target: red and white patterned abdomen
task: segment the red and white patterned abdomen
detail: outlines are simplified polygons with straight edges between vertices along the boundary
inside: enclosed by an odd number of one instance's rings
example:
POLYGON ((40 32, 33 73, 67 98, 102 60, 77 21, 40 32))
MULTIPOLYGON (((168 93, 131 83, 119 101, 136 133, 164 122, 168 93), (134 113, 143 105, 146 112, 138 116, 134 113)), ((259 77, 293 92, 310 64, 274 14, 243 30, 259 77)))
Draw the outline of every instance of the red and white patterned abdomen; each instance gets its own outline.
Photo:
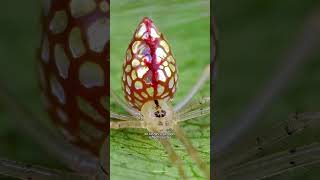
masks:
POLYGON ((109 0, 88 0, 84 1, 74 0, 68 1, 44 1, 44 13, 42 17, 42 38, 39 56, 39 76, 41 88, 46 104, 46 108, 51 118, 54 122, 57 128, 64 136, 68 141, 86 151, 92 152, 94 155, 98 156, 102 144, 109 130, 109 113, 107 108, 109 91, 109 0))
POLYGON ((140 110, 143 104, 150 100, 163 99, 168 101, 173 98, 173 96, 176 91, 178 77, 176 65, 171 49, 161 32, 160 33, 150 18, 144 18, 140 23, 134 34, 133 38, 127 50, 126 57, 123 67, 122 83, 125 96, 130 105, 140 110))

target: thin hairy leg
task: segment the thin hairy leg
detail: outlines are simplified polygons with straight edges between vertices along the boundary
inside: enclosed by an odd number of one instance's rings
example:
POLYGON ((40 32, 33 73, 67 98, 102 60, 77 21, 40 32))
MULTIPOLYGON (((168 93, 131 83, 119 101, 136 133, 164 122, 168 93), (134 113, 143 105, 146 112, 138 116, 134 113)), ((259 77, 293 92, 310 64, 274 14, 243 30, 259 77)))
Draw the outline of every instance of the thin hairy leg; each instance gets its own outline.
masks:
POLYGON ((185 180, 187 179, 186 175, 183 168, 183 163, 179 156, 177 155, 172 147, 171 143, 168 140, 164 139, 159 139, 159 140, 164 147, 168 154, 170 161, 174 164, 175 164, 178 169, 179 174, 182 179, 185 180))
POLYGON ((192 119, 197 118, 208 115, 209 113, 210 115, 210 106, 208 107, 200 108, 183 114, 179 115, 177 120, 175 121, 180 122, 192 119))
POLYGON ((250 147, 244 149, 238 150, 240 149, 234 149, 235 152, 238 152, 234 155, 225 155, 228 157, 221 157, 219 160, 220 167, 226 167, 243 162, 245 162, 249 159, 254 159, 276 148, 280 148, 282 149, 286 148, 290 149, 291 145, 290 146, 289 140, 297 136, 298 135, 308 131, 308 139, 312 139, 314 135, 312 129, 318 129, 320 126, 319 120, 320 118, 320 112, 309 112, 307 113, 295 113, 289 116, 289 119, 282 122, 273 127, 264 134, 260 134, 252 138, 254 140, 254 144, 246 145, 241 145, 241 147, 250 147))
POLYGON ((136 117, 140 115, 138 114, 140 114, 138 110, 135 109, 130 106, 121 98, 116 94, 112 88, 110 88, 110 92, 111 96, 116 102, 118 104, 125 110, 132 115, 136 117))
POLYGON ((319 9, 315 9, 313 13, 306 20, 306 22, 301 32, 297 34, 297 39, 293 46, 285 55, 281 63, 272 76, 270 80, 262 90, 253 100, 248 106, 241 114, 236 116, 237 118, 236 120, 232 120, 230 124, 216 134, 215 143, 215 152, 216 156, 222 156, 219 154, 227 153, 231 149, 233 144, 240 139, 243 134, 255 123, 256 123, 260 116, 272 102, 288 84, 293 78, 296 73, 304 64, 310 60, 309 56, 317 50, 317 46, 320 42, 320 40, 317 35, 320 31, 319 18, 320 16, 319 9))
POLYGON ((242 164, 232 167, 227 168, 222 174, 226 175, 228 180, 229 179, 245 180, 250 179, 262 179, 274 176, 295 168, 306 167, 304 166, 315 164, 320 162, 320 145, 317 143, 309 145, 300 147, 277 153, 255 160, 242 164))
POLYGON ((138 120, 136 117, 128 115, 120 114, 110 111, 110 118, 112 119, 125 121, 138 120))
POLYGON ((188 153, 193 160, 194 161, 195 161, 200 170, 204 173, 207 179, 210 179, 210 172, 208 167, 206 163, 205 163, 201 160, 197 151, 193 146, 191 142, 190 142, 185 134, 181 128, 177 125, 174 128, 176 136, 182 143, 185 146, 188 153))
POLYGON ((104 141, 104 142, 101 148, 100 149, 100 153, 99 157, 100 163, 100 171, 99 175, 98 175, 101 180, 105 180, 110 179, 107 177, 110 177, 110 151, 109 134, 108 134, 104 141))
POLYGON ((176 113, 180 114, 183 114, 193 110, 198 109, 202 107, 209 106, 210 104, 210 97, 202 97, 202 98, 195 100, 193 100, 190 102, 176 113))
POLYGON ((73 173, 65 172, 57 170, 44 168, 42 167, 38 167, 30 165, 8 160, 0 159, 0 174, 6 175, 7 176, 25 180, 45 180, 68 180, 72 179, 83 180, 89 180, 92 178, 91 177, 83 175, 73 173))
POLYGON ((145 128, 144 122, 142 121, 118 121, 114 122, 116 121, 111 121, 110 124, 110 128, 112 129, 116 129, 131 128, 145 128))
POLYGON ((271 128, 271 133, 266 133, 258 137, 261 141, 256 145, 258 145, 260 149, 264 150, 269 148, 273 148, 280 143, 281 143, 282 147, 284 143, 288 138, 294 137, 304 132, 319 128, 320 124, 319 122, 320 118, 320 113, 318 112, 309 112, 305 113, 294 113, 290 115, 288 119, 275 126, 271 128))
POLYGON ((186 96, 183 100, 174 107, 174 111, 177 112, 181 110, 185 106, 189 103, 194 96, 203 86, 210 77, 210 64, 208 64, 204 70, 202 74, 195 85, 193 87, 186 96))
POLYGON ((98 159, 89 154, 82 151, 76 147, 68 143, 61 138, 57 137, 50 133, 49 134, 50 130, 40 124, 41 120, 37 117, 26 107, 20 104, 18 100, 7 91, 3 85, 0 89, 0 99, 10 113, 10 114, 14 116, 11 120, 16 124, 19 129, 28 134, 37 142, 43 146, 50 154, 55 155, 57 159, 66 165, 73 170, 88 174, 96 174, 98 170, 99 164, 98 159))

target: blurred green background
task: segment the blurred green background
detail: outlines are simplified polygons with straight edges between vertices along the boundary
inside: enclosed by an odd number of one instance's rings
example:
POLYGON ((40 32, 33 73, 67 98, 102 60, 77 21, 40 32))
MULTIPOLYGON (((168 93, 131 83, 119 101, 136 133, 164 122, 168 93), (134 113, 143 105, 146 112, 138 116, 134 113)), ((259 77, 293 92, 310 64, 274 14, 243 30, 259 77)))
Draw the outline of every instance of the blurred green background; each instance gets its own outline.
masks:
MULTIPOLYGON (((41 31, 40 27, 41 1, 15 1, 3 0, 0 6, 0 65, 1 69, 0 74, 0 87, 8 88, 11 93, 18 98, 19 102, 25 105, 35 113, 46 117, 43 109, 38 86, 36 60, 36 51, 39 46, 41 31)), ((63 166, 49 154, 36 142, 27 135, 16 128, 20 124, 14 124, 13 117, 6 108, 6 104, 0 101, 0 158, 5 158, 43 166, 55 168, 63 168, 63 166)), ((48 119, 43 119, 43 123, 49 123, 48 119)), ((11 179, 0 175, 0 179, 11 179)))
MULTIPOLYGON (((210 58, 209 0, 168 0, 164 1, 152 0, 142 0, 138 1, 124 0, 121 1, 111 0, 111 35, 111 57, 110 61, 111 69, 111 86, 120 96, 124 95, 121 86, 122 65, 125 57, 125 53, 135 31, 142 18, 146 16, 152 18, 159 30, 167 39, 177 63, 179 75, 179 83, 177 91, 174 98, 174 103, 179 102, 187 93, 200 75, 210 58)), ((177 169, 170 163, 161 144, 155 140, 150 140, 145 134, 146 130, 134 130, 111 130, 111 161, 111 179, 170 179, 179 179, 177 169)), ((183 124, 184 129, 204 160, 209 162, 209 117, 189 121, 183 124)), ((203 179, 202 173, 196 168, 186 153, 183 146, 173 138, 174 148, 186 163, 185 169, 188 175, 192 179, 203 179)), ((209 82, 200 93, 194 98, 199 98, 205 96, 209 96, 209 82)), ((123 113, 124 111, 111 100, 111 110, 123 113)))
MULTIPOLYGON (((231 0, 215 0, 214 5, 217 22, 219 44, 218 75, 216 83, 216 120, 213 125, 218 130, 226 126, 239 118, 240 113, 245 109, 253 97, 257 96, 270 78, 274 71, 279 65, 284 55, 294 43, 297 38, 298 33, 301 32, 306 17, 320 4, 310 0, 303 1, 299 0, 283 0, 279 1, 275 0, 263 1, 245 0, 241 1, 231 0)), ((306 59, 304 63, 292 77, 287 87, 266 109, 259 119, 259 123, 251 128, 245 135, 254 139, 257 134, 263 132, 268 132, 272 135, 271 125, 284 121, 290 113, 301 112, 319 111, 320 99, 319 93, 320 89, 319 83, 320 77, 320 51, 317 51, 306 59)), ((316 172, 320 169, 315 166, 304 169, 300 169, 269 179, 302 179, 306 180, 319 179, 320 174, 316 172)), ((304 143, 308 139, 298 138, 295 143, 304 143)), ((248 148, 248 144, 242 144, 242 148, 248 148)), ((320 38, 316 36, 313 38, 320 38)))

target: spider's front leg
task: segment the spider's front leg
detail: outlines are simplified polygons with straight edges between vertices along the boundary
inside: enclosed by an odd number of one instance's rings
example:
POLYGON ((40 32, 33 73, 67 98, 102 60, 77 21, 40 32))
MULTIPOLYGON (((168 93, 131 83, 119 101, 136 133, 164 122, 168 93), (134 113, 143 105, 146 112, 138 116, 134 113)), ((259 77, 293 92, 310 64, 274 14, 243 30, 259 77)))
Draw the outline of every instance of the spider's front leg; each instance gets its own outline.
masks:
POLYGON ((186 97, 179 103, 174 107, 174 111, 175 111, 178 117, 178 122, 196 118, 207 115, 210 113, 210 97, 204 97, 197 101, 191 101, 194 96, 201 88, 209 78, 210 76, 210 64, 208 64, 205 69, 201 76, 199 78, 197 82, 186 97))
POLYGON ((203 87, 207 80, 209 80, 210 76, 210 64, 208 64, 204 70, 202 74, 199 78, 197 82, 182 101, 180 102, 174 107, 174 111, 177 112, 178 112, 184 108, 191 100, 198 91, 203 87))
POLYGON ((111 96, 115 101, 115 102, 123 108, 129 113, 134 116, 137 117, 139 116, 139 111, 138 111, 132 107, 128 105, 128 103, 126 102, 120 97, 116 94, 112 88, 110 88, 110 92, 111 96))
POLYGON ((135 117, 128 115, 116 113, 111 111, 110 114, 110 118, 114 120, 126 121, 137 120, 138 120, 137 117, 135 117))
POLYGON ((199 100, 194 101, 189 103, 182 109, 180 111, 176 112, 178 118, 175 120, 178 122, 184 121, 201 117, 210 114, 210 97, 204 97, 199 100))
POLYGON ((205 108, 200 108, 190 112, 185 113, 179 116, 179 119, 177 119, 177 122, 179 122, 193 119, 208 115, 209 113, 210 115, 210 107, 203 107, 205 108))
POLYGON ((0 174, 20 179, 27 180, 31 180, 29 179, 36 180, 68 180, 72 179, 83 180, 91 180, 93 177, 88 176, 74 173, 66 172, 61 171, 57 170, 40 167, 38 167, 27 164, 20 163, 13 161, 8 160, 0 159, 0 174))
POLYGON ((219 157, 220 158, 215 160, 218 161, 221 169, 227 169, 231 166, 233 166, 236 164, 241 164, 250 160, 260 158, 265 155, 278 149, 293 149, 293 151, 298 144, 292 144, 292 140, 303 134, 304 138, 316 140, 315 130, 319 129, 320 112, 307 112, 305 113, 293 113, 289 115, 289 118, 275 124, 272 128, 265 132, 257 135, 248 139, 244 140, 244 142, 251 142, 251 144, 241 144, 241 148, 234 147, 233 152, 238 152, 231 155, 229 154, 225 156, 219 157))
POLYGON ((195 100, 191 101, 187 104, 181 109, 176 113, 183 115, 182 114, 198 109, 202 107, 205 107, 210 106, 210 97, 202 97, 202 98, 195 100))
POLYGON ((145 125, 143 121, 118 121, 114 122, 116 121, 111 121, 110 124, 110 128, 112 129, 116 129, 131 128, 145 128, 145 125))
POLYGON ((235 165, 233 167, 229 167, 223 171, 223 175, 227 177, 227 179, 237 179, 241 180, 254 179, 260 180, 268 178, 282 173, 286 171, 295 169, 301 167, 303 167, 314 164, 319 163, 320 159, 320 146, 317 142, 313 144, 307 145, 292 149, 274 153, 270 155, 254 160, 235 165))
POLYGON ((110 147, 109 134, 108 134, 104 141, 104 142, 100 150, 100 158, 99 156, 100 164, 100 170, 98 174, 97 173, 97 177, 102 180, 110 179, 110 155, 109 151, 110 147))
POLYGON ((111 129, 115 129, 132 128, 145 128, 145 122, 140 120, 141 116, 137 117, 116 113, 111 111, 110 114, 111 117, 110 126, 111 129))

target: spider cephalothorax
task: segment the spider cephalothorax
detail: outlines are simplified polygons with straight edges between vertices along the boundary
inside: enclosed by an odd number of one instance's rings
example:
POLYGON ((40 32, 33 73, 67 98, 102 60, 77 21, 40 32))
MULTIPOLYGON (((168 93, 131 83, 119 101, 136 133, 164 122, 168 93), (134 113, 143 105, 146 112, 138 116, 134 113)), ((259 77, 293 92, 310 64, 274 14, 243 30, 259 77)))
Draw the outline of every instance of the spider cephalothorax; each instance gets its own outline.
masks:
POLYGON ((123 69, 122 84, 126 99, 130 105, 140 110, 143 104, 149 101, 159 99, 163 99, 167 101, 171 99, 176 91, 178 76, 175 60, 172 54, 171 49, 161 32, 160 33, 152 20, 148 18, 143 18, 143 19, 138 26, 129 45, 124 62, 123 69))
POLYGON ((165 131, 169 129, 172 129, 174 116, 173 109, 166 101, 162 100, 156 100, 152 101, 149 101, 144 104, 141 109, 141 113, 143 117, 143 120, 145 123, 146 128, 150 131, 154 132, 165 131))

